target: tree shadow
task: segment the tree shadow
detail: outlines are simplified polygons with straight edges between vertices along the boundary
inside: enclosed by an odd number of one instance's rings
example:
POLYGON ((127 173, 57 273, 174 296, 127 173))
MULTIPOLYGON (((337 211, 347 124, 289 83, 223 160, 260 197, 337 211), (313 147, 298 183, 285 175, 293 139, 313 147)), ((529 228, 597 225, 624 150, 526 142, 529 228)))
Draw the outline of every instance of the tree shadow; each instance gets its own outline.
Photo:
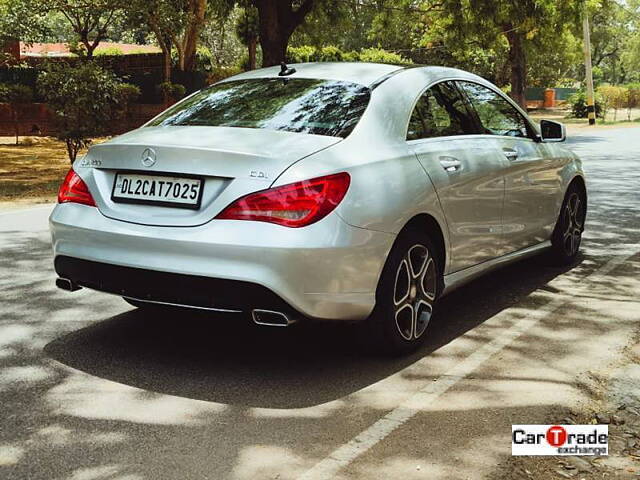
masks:
POLYGON ((438 312, 430 326, 425 344, 414 354, 401 358, 378 357, 364 353, 358 345, 356 326, 331 323, 305 324, 286 329, 257 327, 241 316, 207 315, 178 310, 155 311, 133 310, 70 333, 50 342, 45 348, 46 354, 63 364, 96 376, 154 392, 241 406, 276 408, 303 408, 338 399, 381 380, 427 356, 514 304, 568 270, 548 266, 537 257, 513 265, 474 282, 442 299, 438 312))

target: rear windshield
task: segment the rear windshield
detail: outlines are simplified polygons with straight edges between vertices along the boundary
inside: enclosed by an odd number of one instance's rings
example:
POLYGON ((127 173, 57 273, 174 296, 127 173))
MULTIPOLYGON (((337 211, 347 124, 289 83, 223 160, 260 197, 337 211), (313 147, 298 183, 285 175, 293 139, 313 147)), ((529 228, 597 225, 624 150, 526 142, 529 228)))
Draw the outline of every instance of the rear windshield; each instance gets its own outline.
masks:
POLYGON ((197 93, 183 102, 169 109, 149 124, 153 126, 175 126, 179 125, 240 127, 299 132, 329 136, 346 137, 355 127, 367 106, 370 96, 370 91, 367 87, 353 83, 340 81, 292 78, 282 79, 261 79, 230 81, 216 84, 197 93))

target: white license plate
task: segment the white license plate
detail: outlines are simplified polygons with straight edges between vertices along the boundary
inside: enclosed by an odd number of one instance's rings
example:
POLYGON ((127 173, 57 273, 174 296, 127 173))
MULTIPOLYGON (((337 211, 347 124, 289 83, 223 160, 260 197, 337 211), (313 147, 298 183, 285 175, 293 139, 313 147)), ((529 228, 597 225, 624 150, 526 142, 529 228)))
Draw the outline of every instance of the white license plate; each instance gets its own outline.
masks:
POLYGON ((177 177, 166 175, 152 175, 128 173, 116 173, 112 195, 112 200, 116 202, 152 204, 182 208, 199 209, 202 192, 202 179, 196 178, 177 177))

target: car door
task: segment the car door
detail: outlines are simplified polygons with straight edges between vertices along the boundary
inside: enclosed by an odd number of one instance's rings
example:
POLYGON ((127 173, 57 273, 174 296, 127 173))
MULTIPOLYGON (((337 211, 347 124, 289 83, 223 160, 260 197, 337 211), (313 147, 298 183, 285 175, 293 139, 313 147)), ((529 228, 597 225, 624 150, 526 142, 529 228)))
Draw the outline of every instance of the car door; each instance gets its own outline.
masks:
POLYGON ((478 126, 465 100, 453 83, 445 81, 432 86, 423 93, 417 102, 410 119, 407 137, 408 144, 428 174, 435 188, 446 218, 450 244, 450 252, 447 273, 452 273, 483 262, 496 256, 502 229, 502 211, 504 199, 504 179, 502 173, 508 163, 505 157, 496 156, 494 148, 483 139, 475 136, 478 126))
POLYGON ((497 156, 501 156, 508 160, 504 171, 505 187, 505 201, 503 215, 503 238, 498 253, 502 255, 534 245, 548 239, 551 233, 550 212, 555 211, 557 201, 558 189, 562 186, 559 173, 563 163, 554 158, 547 145, 537 141, 535 132, 527 120, 510 101, 501 94, 483 85, 471 82, 460 81, 456 84, 467 96, 478 117, 484 135, 489 137, 497 156))

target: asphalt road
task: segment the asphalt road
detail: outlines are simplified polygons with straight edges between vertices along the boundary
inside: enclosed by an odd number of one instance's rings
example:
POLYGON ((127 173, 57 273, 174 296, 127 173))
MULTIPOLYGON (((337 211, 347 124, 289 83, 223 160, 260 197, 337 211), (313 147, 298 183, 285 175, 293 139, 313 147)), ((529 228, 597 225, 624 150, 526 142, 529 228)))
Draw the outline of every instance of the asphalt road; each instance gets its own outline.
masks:
POLYGON ((0 479, 320 479, 491 479, 496 465, 510 456, 511 423, 544 423, 555 409, 571 406, 583 399, 591 373, 611 363, 636 332, 640 318, 640 158, 640 129, 611 129, 573 138, 569 145, 582 155, 589 178, 590 208, 583 256, 574 268, 556 269, 540 258, 531 259, 484 277, 444 299, 422 350, 405 359, 381 359, 363 355, 353 348, 352 330, 339 326, 268 329, 245 324, 235 318, 176 312, 160 316, 136 311, 118 298, 85 290, 71 294, 55 289, 47 224, 48 206, 0 214, 0 479))

